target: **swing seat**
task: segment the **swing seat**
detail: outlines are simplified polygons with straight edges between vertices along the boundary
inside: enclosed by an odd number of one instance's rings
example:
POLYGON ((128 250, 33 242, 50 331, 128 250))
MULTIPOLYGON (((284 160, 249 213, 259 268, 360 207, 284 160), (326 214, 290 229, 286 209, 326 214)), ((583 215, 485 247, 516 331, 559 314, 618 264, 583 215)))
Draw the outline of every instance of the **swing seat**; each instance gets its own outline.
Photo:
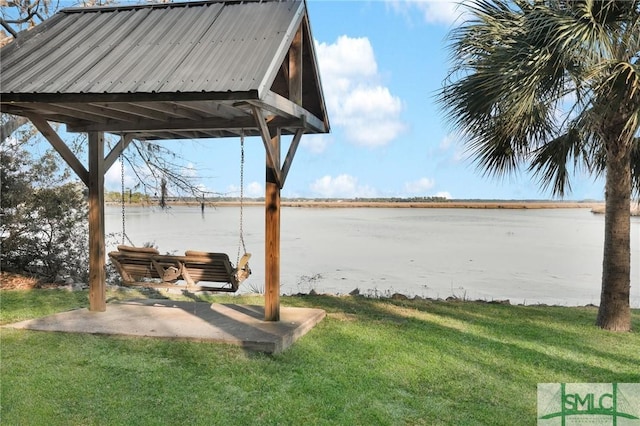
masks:
POLYGON ((185 288, 211 291, 232 292, 237 291, 241 282, 248 278, 251 273, 248 263, 251 254, 245 253, 239 261, 237 267, 233 266, 227 254, 192 251, 185 252, 185 256, 163 255, 153 248, 139 248, 120 245, 117 251, 112 251, 108 255, 121 276, 124 284, 132 286, 143 286, 157 288, 185 288), (225 283, 218 286, 204 283, 225 283), (184 281, 186 285, 176 283, 180 280, 184 281))

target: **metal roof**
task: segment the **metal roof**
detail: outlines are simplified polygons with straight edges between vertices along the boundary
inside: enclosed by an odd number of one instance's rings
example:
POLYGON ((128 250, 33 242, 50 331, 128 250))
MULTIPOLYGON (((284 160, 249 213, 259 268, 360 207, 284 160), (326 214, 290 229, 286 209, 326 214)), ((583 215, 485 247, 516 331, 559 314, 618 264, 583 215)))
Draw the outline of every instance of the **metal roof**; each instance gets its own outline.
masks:
POLYGON ((248 134, 259 134, 252 112, 252 106, 259 106, 272 125, 282 129, 285 134, 304 126, 307 133, 328 132, 329 127, 305 2, 296 0, 290 1, 204 1, 133 6, 64 9, 33 29, 20 33, 17 39, 0 50, 0 107, 3 112, 20 115, 36 114, 50 121, 66 123, 70 131, 104 131, 149 139, 174 138, 220 137, 237 134, 240 128, 248 134), (302 34, 302 97, 297 102, 289 97, 288 57, 293 40, 299 30, 302 34))

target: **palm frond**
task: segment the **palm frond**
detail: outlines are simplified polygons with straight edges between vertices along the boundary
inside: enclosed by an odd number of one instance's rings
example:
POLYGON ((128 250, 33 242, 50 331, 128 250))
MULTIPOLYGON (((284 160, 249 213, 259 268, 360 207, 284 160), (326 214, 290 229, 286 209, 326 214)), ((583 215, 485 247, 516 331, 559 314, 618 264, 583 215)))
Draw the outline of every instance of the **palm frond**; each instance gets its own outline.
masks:
POLYGON ((543 39, 531 32, 522 10, 533 10, 526 2, 516 3, 523 8, 519 10, 510 2, 481 0, 471 8, 475 13, 475 18, 453 33, 453 50, 455 54, 456 72, 464 76, 445 87, 439 97, 442 106, 448 111, 454 126, 474 136, 469 143, 470 151, 478 156, 477 163, 487 174, 499 174, 517 170, 516 164, 526 159, 530 150, 557 134, 558 128, 555 118, 558 104, 574 87, 565 70, 567 65, 565 56, 549 50, 543 39), (503 160, 498 159, 498 155, 505 155, 503 160))
POLYGON ((640 119, 640 0, 624 2, 608 0, 477 0, 464 4, 470 13, 466 22, 452 32, 450 49, 453 67, 447 81, 438 95, 438 101, 454 127, 468 137, 466 147, 484 174, 498 176, 514 172, 524 163, 540 180, 541 185, 557 195, 564 195, 571 187, 569 178, 573 169, 582 168, 597 176, 604 173, 607 147, 613 139, 627 144, 637 132, 640 119))
POLYGON ((513 133, 506 128, 513 124, 508 120, 502 120, 494 118, 486 120, 478 120, 469 128, 472 134, 467 143, 467 152, 471 157, 475 159, 475 163, 484 175, 500 177, 516 172, 523 159, 527 154, 528 150, 526 143, 522 140, 518 141, 514 139, 513 133))
POLYGON ((563 197, 567 193, 571 191, 570 176, 573 170, 581 164, 581 160, 584 160, 583 141, 579 131, 576 129, 571 129, 566 133, 548 142, 533 152, 529 170, 538 178, 541 185, 544 190, 551 189, 552 195, 563 197), (567 165, 573 164, 573 169, 567 165))
POLYGON ((592 130, 600 135, 603 139, 607 139, 607 134, 616 131, 618 142, 628 146, 640 127, 640 65, 630 63, 626 61, 603 61, 595 71, 600 72, 600 80, 595 83, 592 88, 593 92, 594 115, 593 120, 599 126, 592 126, 592 130), (611 123, 608 126, 599 123, 611 123))

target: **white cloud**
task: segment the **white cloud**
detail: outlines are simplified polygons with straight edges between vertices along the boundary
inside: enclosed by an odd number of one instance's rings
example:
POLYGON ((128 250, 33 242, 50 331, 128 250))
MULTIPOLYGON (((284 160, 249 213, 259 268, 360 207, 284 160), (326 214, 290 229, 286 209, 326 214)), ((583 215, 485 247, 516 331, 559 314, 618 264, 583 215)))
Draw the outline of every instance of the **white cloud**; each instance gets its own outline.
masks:
POLYGON ((307 149, 314 154, 319 154, 323 153, 332 142, 333 138, 329 135, 319 134, 312 134, 306 135, 301 139, 301 145, 307 149))
POLYGON ((253 198, 264 197, 265 193, 265 189, 264 189, 263 185, 258 182, 255 181, 248 184, 245 190, 245 196, 253 198))
MULTIPOLYGON (((121 191, 122 179, 121 160, 118 158, 105 174, 105 188, 114 188, 121 191)), ((125 188, 130 188, 134 186, 137 182, 135 177, 133 176, 129 167, 125 165, 125 171, 124 180, 125 188)))
POLYGON ((120 160, 117 160, 112 166, 112 167, 107 170, 105 174, 104 181, 106 187, 112 187, 120 184, 121 179, 120 160))
POLYGON ((445 191, 440 191, 442 192, 437 192, 435 195, 435 197, 439 197, 447 199, 452 199, 452 197, 450 193, 445 191))
POLYGON ((334 121, 338 124, 345 127, 349 139, 362 146, 383 146, 395 138, 404 130, 405 126, 398 118, 402 109, 402 104, 399 98, 392 96, 386 87, 377 86, 365 88, 356 88, 344 99, 341 112, 334 121))
POLYGON ((468 161, 471 159, 469 151, 468 151, 462 147, 457 147, 452 156, 452 159, 454 163, 459 163, 468 161))
POLYGON ((386 145, 399 136, 406 127, 400 116, 403 109, 403 104, 400 98, 391 94, 389 89, 381 84, 373 48, 368 38, 352 38, 342 35, 333 44, 317 43, 318 58, 329 115, 332 119, 332 124, 344 128, 348 140, 358 145, 373 147, 386 145))
POLYGON ((440 143, 439 148, 441 152, 446 153, 450 151, 450 160, 454 163, 458 163, 466 161, 469 159, 469 154, 462 141, 466 136, 464 135, 459 135, 454 133, 450 133, 443 138, 440 143))
POLYGON ((424 19, 428 23, 433 23, 454 24, 458 19, 460 15, 460 10, 458 5, 458 1, 444 1, 420 1, 416 2, 416 7, 422 11, 424 19))
POLYGON ((445 151, 449 149, 456 141, 457 140, 454 134, 450 133, 451 134, 447 134, 441 141, 439 147, 441 151, 445 151))
POLYGON ((204 183, 200 183, 195 186, 196 189, 206 196, 206 194, 210 191, 204 183))
MULTIPOLYGON (((321 61, 320 65, 323 73, 343 77, 373 77, 378 73, 375 57, 372 46, 366 37, 358 38, 351 38, 342 34, 334 44, 319 43, 321 61)), ((346 89, 343 84, 348 83, 348 80, 338 82, 346 89)))
MULTIPOLYGON (((244 197, 255 198, 260 197, 264 197, 265 191, 263 185, 257 181, 253 181, 246 185, 244 189, 244 197)), ((240 197, 240 186, 232 184, 227 187, 225 194, 229 196, 240 197)))
POLYGON ((425 195, 426 192, 435 186, 435 180, 424 177, 423 178, 410 182, 405 182, 404 187, 404 192, 409 195, 425 195))
POLYGON ((369 197, 376 197, 376 190, 368 186, 360 186, 356 177, 346 174, 341 174, 341 175, 334 177, 327 175, 318 179, 309 186, 315 196, 323 198, 346 198, 369 197))
POLYGON ((407 19, 411 21, 416 11, 425 22, 431 24, 436 24, 453 25, 462 22, 462 15, 464 10, 460 5, 460 0, 386 0, 387 4, 397 13, 401 14, 407 19))
POLYGON ((182 175, 186 177, 196 177, 197 175, 197 170, 193 164, 189 163, 188 165, 182 168, 182 175))

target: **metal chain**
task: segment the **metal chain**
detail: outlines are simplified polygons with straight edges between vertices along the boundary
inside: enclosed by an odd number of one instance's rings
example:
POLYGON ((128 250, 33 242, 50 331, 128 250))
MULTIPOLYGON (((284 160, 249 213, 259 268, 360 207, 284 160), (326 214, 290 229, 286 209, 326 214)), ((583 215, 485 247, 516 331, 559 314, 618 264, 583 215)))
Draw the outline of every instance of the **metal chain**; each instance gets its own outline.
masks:
POLYGON ((238 265, 240 258, 240 249, 242 248, 244 254, 246 254, 246 250, 244 238, 243 225, 243 218, 244 196, 244 164, 245 160, 244 145, 244 129, 241 135, 240 143, 241 149, 240 176, 240 208, 239 231, 239 241, 238 252, 237 256, 236 265, 238 265))
POLYGON ((122 227, 122 245, 125 245, 127 241, 130 246, 135 246, 129 238, 126 233, 125 204, 125 188, 124 175, 125 173, 124 158, 123 154, 120 154, 121 170, 121 205, 122 227))
POLYGON ((125 186, 124 177, 125 171, 124 162, 124 158, 123 154, 120 154, 121 170, 121 199, 122 221, 122 245, 125 245, 126 232, 125 209, 125 186))

